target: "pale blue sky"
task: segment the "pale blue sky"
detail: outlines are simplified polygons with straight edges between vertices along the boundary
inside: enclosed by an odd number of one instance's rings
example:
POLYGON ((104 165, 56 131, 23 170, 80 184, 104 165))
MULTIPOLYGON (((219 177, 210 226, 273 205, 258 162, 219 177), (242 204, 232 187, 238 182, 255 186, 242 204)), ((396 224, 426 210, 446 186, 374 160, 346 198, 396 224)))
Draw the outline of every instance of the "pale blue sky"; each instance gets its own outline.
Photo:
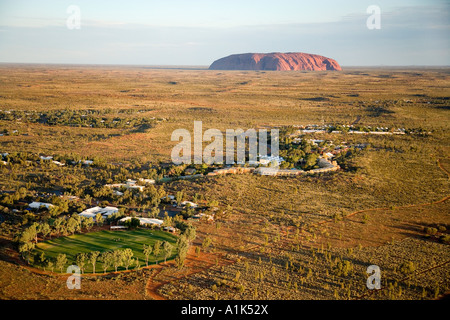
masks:
POLYGON ((180 0, 148 1, 141 0, 111 1, 42 0, 38 1, 12 0, 0 0, 0 62, 73 63, 167 65, 208 65, 216 59, 234 53, 255 52, 294 51, 321 54, 335 59, 342 65, 450 65, 450 0, 394 0, 304 1, 286 0, 270 1, 230 0, 226 1, 202 0, 184 1, 180 0), (381 9, 381 30, 370 30, 365 26, 368 15, 365 11, 369 5, 378 5, 381 9), (69 15, 66 11, 69 5, 77 5, 81 12, 81 30, 71 30, 66 27, 66 21, 69 15))

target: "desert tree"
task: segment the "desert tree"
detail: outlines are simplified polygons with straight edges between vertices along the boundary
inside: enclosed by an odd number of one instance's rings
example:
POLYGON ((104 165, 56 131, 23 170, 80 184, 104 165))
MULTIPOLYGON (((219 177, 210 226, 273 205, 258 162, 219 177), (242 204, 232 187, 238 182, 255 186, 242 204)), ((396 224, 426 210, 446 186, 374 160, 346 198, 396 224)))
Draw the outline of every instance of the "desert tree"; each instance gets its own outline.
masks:
POLYGON ((63 269, 67 263, 67 258, 65 254, 58 254, 57 259, 56 257, 56 262, 55 264, 56 268, 60 269, 61 274, 63 271, 63 269))
POLYGON ((172 254, 173 247, 168 241, 164 241, 163 244, 164 263, 166 264, 166 261, 168 257, 172 254))
POLYGON ((82 219, 81 223, 81 227, 86 229, 88 231, 91 229, 94 223, 92 217, 88 217, 90 218, 86 218, 82 219))
POLYGON ((98 251, 94 251, 89 254, 89 261, 92 265, 93 270, 92 273, 95 274, 95 268, 97 260, 100 254, 100 252, 98 251))
POLYGON ((85 199, 86 203, 89 205, 91 205, 92 197, 88 194, 86 194, 85 199))
POLYGON ((202 243, 202 247, 206 249, 207 248, 211 245, 212 241, 211 237, 208 234, 204 239, 202 243))
POLYGON ((133 251, 129 248, 127 248, 123 250, 121 254, 122 254, 123 265, 125 266, 126 270, 128 270, 128 267, 132 264, 133 260, 133 251))
POLYGON ((106 270, 113 265, 113 253, 109 251, 101 254, 100 259, 101 260, 103 268, 105 274, 106 272, 106 270))
POLYGON ((411 261, 407 261, 402 263, 399 268, 400 273, 404 276, 408 276, 414 273, 416 269, 416 268, 415 264, 411 261))
POLYGON ((152 207, 152 209, 150 211, 150 216, 151 218, 155 218, 158 217, 158 216, 160 212, 160 211, 159 207, 152 207))
POLYGON ((19 251, 22 255, 23 257, 27 256, 27 260, 29 264, 29 253, 34 249, 35 245, 34 243, 30 242, 24 242, 19 244, 19 251))
POLYGON ((19 243, 26 243, 35 241, 35 240, 37 236, 37 230, 35 225, 33 223, 33 225, 27 228, 20 234, 19 239, 18 238, 19 243))
POLYGON ((156 264, 158 264, 158 257, 160 253, 161 249, 161 241, 157 240, 154 244, 153 249, 153 255, 155 256, 156 264))
POLYGON ((61 212, 61 209, 57 206, 53 206, 49 208, 48 211, 51 216, 54 217, 58 216, 61 212))
POLYGON ((43 223, 40 229, 40 233, 41 233, 44 239, 50 234, 51 230, 51 229, 48 223, 43 223))
POLYGON ((140 262, 138 257, 137 256, 135 260, 134 258, 134 264, 136 267, 136 269, 139 269, 140 267, 140 262))
POLYGON ((143 247, 143 253, 146 258, 146 266, 148 266, 148 259, 153 250, 153 247, 150 245, 148 245, 144 244, 143 247))
POLYGON ((65 219, 63 217, 59 217, 55 219, 53 223, 53 227, 55 230, 58 236, 59 236, 63 229, 65 224, 65 219))
POLYGON ((238 283, 239 283, 239 281, 241 274, 239 270, 238 270, 235 275, 234 281, 238 283))
POLYGON ((178 191, 176 194, 176 202, 178 206, 181 206, 181 202, 182 202, 184 196, 183 191, 178 191))
POLYGON ((73 235, 77 230, 78 228, 78 222, 73 216, 67 221, 66 228, 66 229, 68 233, 73 235))
POLYGON ((73 213, 71 217, 72 218, 74 218, 77 223, 76 226, 75 231, 77 232, 81 232, 84 220, 89 219, 85 217, 75 213, 73 213))
POLYGON ((35 244, 36 243, 38 242, 38 236, 37 238, 39 231, 40 233, 40 224, 34 222, 31 226, 26 229, 27 234, 30 239, 30 240, 34 240, 35 244))
POLYGON ((184 266, 184 262, 187 256, 189 245, 187 237, 185 235, 181 235, 178 239, 177 241, 178 249, 177 255, 175 259, 175 262, 178 268, 182 268, 184 266))
POLYGON ((36 255, 34 260, 35 264, 37 262, 40 266, 44 267, 44 272, 45 270, 46 264, 46 260, 45 253, 43 252, 39 253, 36 253, 36 255))
POLYGON ((196 238, 196 231, 195 227, 191 226, 189 226, 185 231, 184 233, 189 244, 196 238))
POLYGON ((101 213, 97 213, 95 217, 96 225, 98 226, 102 226, 104 222, 104 219, 101 213))
POLYGON ((121 266, 123 262, 122 251, 120 250, 114 250, 112 254, 112 263, 114 267, 116 272, 117 272, 118 267, 120 267, 121 266))
POLYGON ((85 266, 87 258, 87 254, 85 253, 78 253, 76 256, 76 263, 77 265, 80 269, 83 274, 84 272, 85 266))
POLYGON ((50 257, 47 261, 47 265, 46 265, 48 269, 50 269, 53 273, 54 268, 54 264, 55 266, 53 259, 50 259, 50 257))

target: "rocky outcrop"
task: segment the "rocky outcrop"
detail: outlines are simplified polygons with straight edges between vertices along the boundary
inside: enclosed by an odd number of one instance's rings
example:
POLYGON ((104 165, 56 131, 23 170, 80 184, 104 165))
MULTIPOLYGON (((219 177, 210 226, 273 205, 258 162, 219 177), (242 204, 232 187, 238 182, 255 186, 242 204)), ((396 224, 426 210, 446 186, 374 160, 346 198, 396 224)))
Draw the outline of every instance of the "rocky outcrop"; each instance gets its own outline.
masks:
POLYGON ((341 70, 340 65, 335 60, 322 56, 313 54, 301 53, 269 53, 265 54, 259 53, 247 53, 245 54, 235 54, 220 59, 213 62, 209 68, 211 70, 278 70, 282 71, 289 70, 306 70, 313 71, 336 70, 341 70))

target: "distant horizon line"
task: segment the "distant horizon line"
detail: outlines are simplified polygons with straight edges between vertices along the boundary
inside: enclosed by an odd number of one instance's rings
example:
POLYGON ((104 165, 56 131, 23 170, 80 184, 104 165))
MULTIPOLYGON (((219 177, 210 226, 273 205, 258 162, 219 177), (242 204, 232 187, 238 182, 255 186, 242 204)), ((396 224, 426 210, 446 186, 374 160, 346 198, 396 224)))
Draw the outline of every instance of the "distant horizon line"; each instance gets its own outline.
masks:
MULTIPOLYGON (((68 66, 82 66, 105 67, 136 67, 156 69, 189 69, 196 70, 194 69, 209 70, 209 65, 181 64, 146 64, 102 63, 60 63, 38 62, 4 62, 0 61, 0 65, 39 65, 68 66)), ((383 64, 379 65, 339 65, 343 68, 450 68, 450 65, 394 65, 383 64)), ((219 70, 222 71, 279 71, 277 70, 219 70)), ((307 70, 285 70, 288 71, 309 71, 307 70)), ((217 70, 210 70, 213 71, 219 71, 217 70)), ((323 71, 329 71, 328 69, 323 71)))

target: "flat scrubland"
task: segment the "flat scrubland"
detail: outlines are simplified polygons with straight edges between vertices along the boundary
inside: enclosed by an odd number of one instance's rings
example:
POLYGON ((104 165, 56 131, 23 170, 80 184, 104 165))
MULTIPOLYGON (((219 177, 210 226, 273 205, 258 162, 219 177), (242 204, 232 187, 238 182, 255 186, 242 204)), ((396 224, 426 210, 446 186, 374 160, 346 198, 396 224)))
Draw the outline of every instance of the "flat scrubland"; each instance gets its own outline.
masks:
MULTIPOLYGON (((331 299, 436 299, 449 291, 449 193, 450 151, 449 146, 450 68, 389 69, 373 68, 346 68, 341 72, 288 72, 220 71, 131 67, 16 65, 2 64, 0 68, 0 110, 42 113, 64 110, 95 110, 107 121, 118 118, 128 121, 157 120, 147 127, 109 127, 42 123, 26 119, 0 120, 0 133, 4 130, 9 133, 0 137, 0 152, 23 152, 54 156, 72 154, 88 159, 95 158, 119 166, 148 166, 170 161, 170 152, 175 143, 169 140, 173 129, 185 128, 192 132, 194 119, 203 121, 203 128, 231 129, 316 124, 340 124, 422 129, 425 134, 388 135, 312 134, 311 138, 351 143, 369 143, 368 147, 348 159, 340 171, 319 176, 273 177, 244 174, 157 183, 170 194, 183 191, 189 200, 197 194, 227 209, 227 213, 213 222, 195 221, 197 233, 183 268, 176 268, 173 263, 135 271, 85 277, 81 290, 75 292, 66 288, 64 275, 44 273, 27 265, 17 252, 13 239, 15 232, 21 229, 20 216, 3 212, 0 286, 2 299, 331 299), (368 290, 366 269, 371 264, 381 268, 381 291, 368 290)), ((0 191, 14 191, 27 185, 38 189, 40 180, 62 191, 70 191, 67 185, 90 186, 94 180, 88 169, 47 167, 18 167, 0 168, 0 191)), ((80 192, 81 202, 85 202, 84 193, 80 192)))

